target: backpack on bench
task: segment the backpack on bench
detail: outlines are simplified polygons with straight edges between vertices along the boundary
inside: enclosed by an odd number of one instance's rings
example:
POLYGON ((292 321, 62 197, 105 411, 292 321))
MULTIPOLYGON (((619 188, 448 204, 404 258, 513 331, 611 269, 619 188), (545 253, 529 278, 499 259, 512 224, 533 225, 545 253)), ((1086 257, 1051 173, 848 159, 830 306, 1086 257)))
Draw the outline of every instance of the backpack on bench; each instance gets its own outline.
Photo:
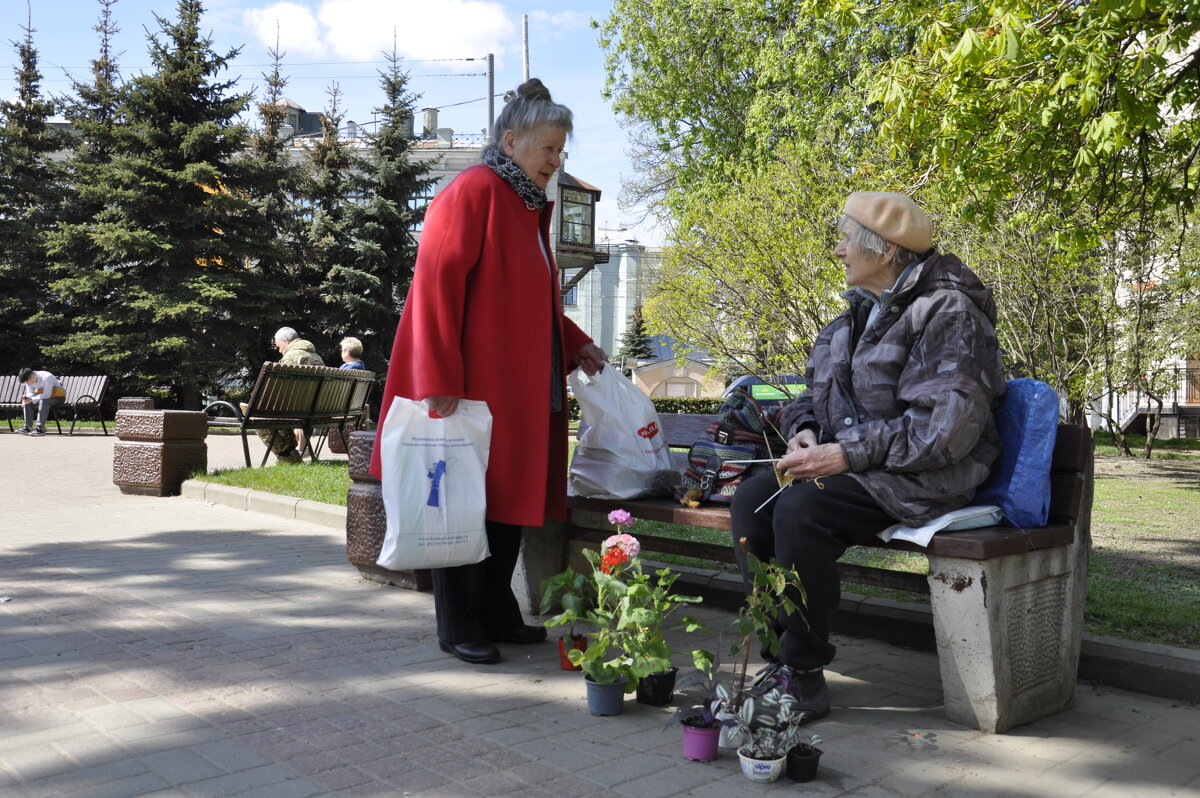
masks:
POLYGON ((728 506, 737 487, 749 477, 772 470, 772 463, 744 463, 735 461, 762 460, 781 457, 786 452, 786 444, 777 428, 779 408, 767 411, 746 392, 739 390, 729 396, 718 412, 718 418, 690 448, 687 465, 682 475, 682 485, 677 492, 677 497, 684 505, 695 506, 707 501, 728 506))

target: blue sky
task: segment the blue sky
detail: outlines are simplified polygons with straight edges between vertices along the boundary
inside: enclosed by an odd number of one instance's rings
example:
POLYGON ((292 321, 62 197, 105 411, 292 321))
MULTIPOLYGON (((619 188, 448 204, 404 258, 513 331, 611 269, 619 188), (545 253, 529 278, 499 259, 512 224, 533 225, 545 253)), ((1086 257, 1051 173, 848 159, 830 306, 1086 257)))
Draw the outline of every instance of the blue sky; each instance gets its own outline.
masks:
MULTIPOLYGON (((576 176, 604 190, 596 220, 615 241, 633 237, 645 244, 659 244, 663 232, 647 224, 635 228, 636 209, 623 212, 616 203, 622 179, 632 176, 626 135, 601 95, 605 77, 602 52, 589 19, 605 19, 611 3, 597 0, 541 6, 486 0, 206 0, 203 26, 219 52, 242 48, 227 77, 239 79, 239 90, 260 89, 277 32, 285 55, 283 73, 291 78, 285 94, 309 111, 320 111, 329 104, 328 89, 337 82, 346 119, 368 124, 381 99, 376 70, 384 66, 380 53, 392 50, 393 38, 411 76, 410 87, 422 95, 417 105, 440 107, 439 126, 476 134, 486 125, 486 81, 483 55, 494 53, 496 94, 522 82, 522 14, 529 16, 530 74, 545 81, 556 99, 574 110, 576 123, 566 168, 576 176)), ((94 0, 28 0, 45 93, 59 95, 71 91, 70 75, 86 80, 98 47, 97 25, 101 6, 94 0)), ((173 0, 118 0, 113 9, 119 32, 114 49, 125 78, 150 69, 146 33, 159 31, 154 14, 173 20, 177 6, 173 0)), ((0 40, 5 68, 0 71, 0 96, 14 97, 15 42, 23 38, 27 0, 0 0, 0 40)))

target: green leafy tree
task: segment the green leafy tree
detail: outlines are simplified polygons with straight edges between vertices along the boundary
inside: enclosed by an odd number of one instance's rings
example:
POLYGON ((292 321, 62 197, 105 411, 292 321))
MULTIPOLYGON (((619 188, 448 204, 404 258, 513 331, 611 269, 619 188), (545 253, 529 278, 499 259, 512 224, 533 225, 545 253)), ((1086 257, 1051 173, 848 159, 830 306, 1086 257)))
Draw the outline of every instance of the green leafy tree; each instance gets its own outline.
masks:
POLYGON ((993 290, 997 308, 997 334, 1009 373, 1041 380, 1058 389, 1067 401, 1068 419, 1082 423, 1089 400, 1094 394, 1093 376, 1103 348, 1101 331, 1116 309, 1105 301, 1103 289, 1104 265, 1095 251, 1072 256, 1056 248, 1052 233, 1011 222, 1021 214, 1009 209, 995 225, 978 226, 965 221, 961 204, 954 196, 935 189, 924 192, 925 206, 931 215, 939 248, 959 255, 993 290))
POLYGON ((621 366, 627 377, 632 373, 632 368, 625 365, 629 360, 647 360, 653 357, 655 351, 652 339, 647 329, 641 305, 637 305, 629 318, 629 324, 621 338, 616 360, 621 366))
POLYGON ((616 111, 635 127, 634 156, 642 170, 641 195, 629 199, 668 201, 668 208, 713 200, 731 183, 777 159, 781 144, 827 138, 844 152, 855 153, 868 139, 873 124, 857 79, 908 46, 908 31, 890 20, 878 25, 868 22, 850 31, 842 30, 836 21, 811 12, 798 0, 764 3, 759 0, 733 0, 721 4, 648 0, 615 0, 610 16, 599 27, 600 43, 607 53, 607 90, 616 111))
POLYGON ((342 333, 358 336, 370 354, 370 367, 382 379, 386 373, 390 349, 402 306, 411 282, 416 256, 415 230, 425 216, 425 197, 435 181, 426 177, 428 164, 411 161, 411 128, 417 96, 408 90, 408 74, 402 70, 395 50, 386 56, 390 66, 379 74, 385 103, 378 109, 379 128, 368 135, 359 188, 363 197, 348 207, 347 212, 354 258, 330 268, 324 289, 344 314, 342 333))
POLYGON ((34 29, 27 24, 23 40, 13 45, 20 61, 14 71, 17 84, 16 98, 0 102, 0 289, 0 371, 13 374, 19 366, 38 362, 48 329, 35 321, 52 301, 46 277, 47 257, 44 237, 53 226, 60 205, 65 196, 62 168, 51 160, 51 154, 67 146, 66 134, 48 123, 55 110, 55 103, 41 94, 38 55, 33 42, 34 29))
POLYGON ((1193 208, 1200 175, 1200 118, 1195 109, 1200 96, 1200 8, 1194 0, 1172 0, 1157 4, 1111 0, 1089 3, 1010 0, 977 6, 912 0, 892 5, 848 2, 828 5, 809 0, 808 7, 830 19, 894 21, 918 32, 910 52, 881 65, 868 97, 881 111, 881 131, 899 153, 916 153, 920 162, 971 199, 967 208, 989 216, 999 203, 1015 197, 1032 198, 1047 210, 1025 220, 1053 230, 1061 247, 1078 250, 1102 242, 1132 217, 1145 227, 1162 208, 1193 208), (1064 230, 1055 223, 1062 209, 1087 211, 1085 222, 1064 230))
POLYGON ((232 93, 233 82, 217 79, 238 51, 217 54, 199 28, 204 6, 199 0, 179 0, 177 21, 157 17, 159 30, 149 35, 151 71, 124 84, 120 92, 121 119, 113 128, 112 159, 96 166, 90 180, 74 187, 85 202, 103 203, 103 209, 88 221, 63 225, 51 237, 51 252, 57 259, 55 289, 79 308, 74 335, 50 349, 52 355, 89 363, 134 388, 164 382, 173 384, 185 409, 198 408, 201 391, 240 367, 246 358, 239 345, 247 338, 240 328, 254 323, 277 294, 255 265, 271 232, 247 195, 260 177, 255 161, 240 156, 248 144, 249 130, 234 120, 248 107, 249 96, 232 93))
POLYGON ((765 376, 803 373, 811 345, 822 326, 843 309, 844 272, 832 255, 838 236, 835 224, 853 178, 831 160, 828 145, 792 146, 759 175, 741 181, 708 207, 684 214, 663 257, 652 276, 645 309, 651 328, 711 352, 721 373, 750 373, 765 376))

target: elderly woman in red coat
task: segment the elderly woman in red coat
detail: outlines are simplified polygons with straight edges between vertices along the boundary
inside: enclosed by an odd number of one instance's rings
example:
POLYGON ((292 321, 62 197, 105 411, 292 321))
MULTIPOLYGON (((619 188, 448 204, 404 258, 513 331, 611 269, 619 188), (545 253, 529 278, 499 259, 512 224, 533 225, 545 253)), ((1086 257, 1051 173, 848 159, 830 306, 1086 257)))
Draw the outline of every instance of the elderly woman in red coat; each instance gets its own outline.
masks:
MULTIPOLYGON (((481 563, 432 571, 439 643, 443 650, 471 663, 493 663, 501 658, 496 643, 533 643, 546 639, 544 627, 526 625, 510 585, 524 527, 565 518, 567 435, 566 374, 577 365, 590 375, 603 367, 607 355, 562 312, 559 275, 551 253, 549 235, 552 207, 544 191, 561 164, 561 150, 573 126, 571 110, 556 103, 537 78, 520 85, 517 97, 506 105, 493 126, 492 143, 483 151, 482 164, 465 169, 431 203, 423 226, 412 285, 396 333, 382 405, 385 411, 394 396, 427 401, 441 416, 453 415, 461 398, 486 401, 494 420, 487 476, 487 532, 491 556, 481 563)), ((371 470, 378 476, 380 452, 375 450, 371 470)))

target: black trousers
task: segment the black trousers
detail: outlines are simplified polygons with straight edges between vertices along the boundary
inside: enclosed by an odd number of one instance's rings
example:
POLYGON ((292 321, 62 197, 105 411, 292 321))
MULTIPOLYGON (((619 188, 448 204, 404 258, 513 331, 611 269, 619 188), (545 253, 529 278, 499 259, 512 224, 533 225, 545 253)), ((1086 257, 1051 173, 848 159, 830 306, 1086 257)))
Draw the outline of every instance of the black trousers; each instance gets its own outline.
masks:
POLYGON ((514 628, 525 623, 511 585, 512 578, 519 553, 523 527, 487 521, 486 526, 490 556, 479 563, 431 571, 439 640, 449 643, 465 643, 487 641, 490 632, 514 628))
POLYGON ((832 661, 837 650, 829 641, 830 621, 840 602, 841 584, 836 562, 849 546, 865 541, 895 523, 853 477, 845 474, 821 478, 824 490, 809 481, 793 484, 758 512, 754 512, 779 486, 772 472, 751 478, 737 488, 731 508, 735 555, 746 580, 746 557, 737 541, 745 537, 750 552, 765 563, 773 557, 784 567, 794 567, 802 580, 807 598, 807 624, 799 614, 780 616, 776 630, 780 638, 779 660, 785 665, 804 670, 823 667, 832 661))

